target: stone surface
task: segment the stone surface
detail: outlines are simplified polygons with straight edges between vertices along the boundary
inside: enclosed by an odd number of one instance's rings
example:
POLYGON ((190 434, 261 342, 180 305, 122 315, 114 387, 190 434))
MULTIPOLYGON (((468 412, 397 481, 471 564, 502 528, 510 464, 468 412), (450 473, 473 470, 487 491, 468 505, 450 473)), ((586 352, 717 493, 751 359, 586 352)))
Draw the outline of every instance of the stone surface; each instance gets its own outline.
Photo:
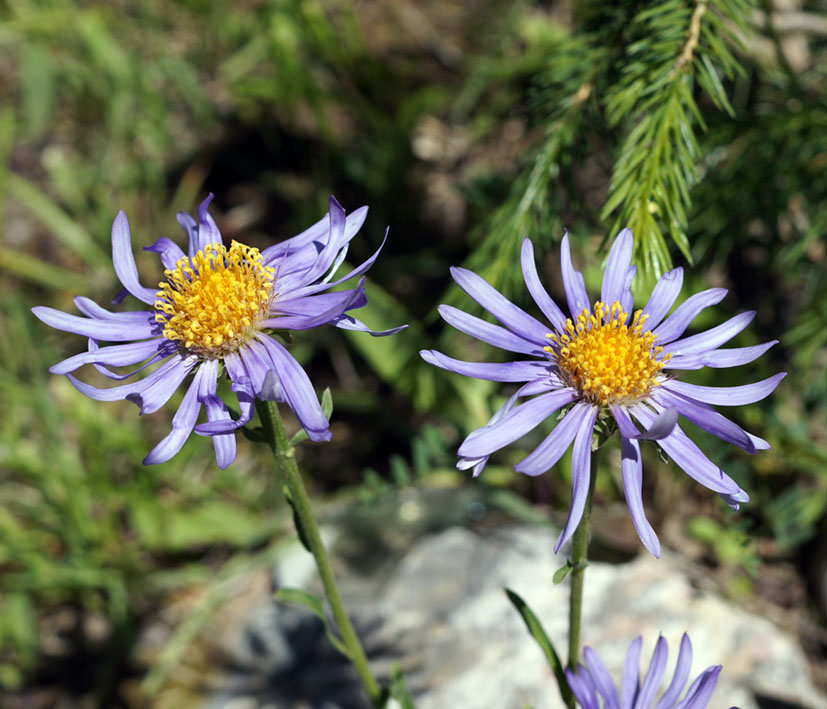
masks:
MULTIPOLYGON (((562 657, 566 652, 568 583, 554 586, 551 578, 566 556, 551 554, 556 532, 550 528, 525 525, 493 525, 480 532, 458 525, 411 539, 404 555, 387 541, 383 563, 372 564, 367 575, 358 550, 347 546, 348 565, 338 564, 347 604, 380 679, 388 679, 392 662, 399 660, 418 709, 525 707, 563 707, 545 660, 503 592, 506 586, 519 594, 539 617, 562 657)), ((682 632, 690 633, 694 650, 692 677, 714 663, 724 667, 710 707, 827 709, 827 701, 810 682, 806 659, 796 640, 766 620, 708 591, 698 589, 678 558, 667 553, 658 561, 644 552, 627 564, 591 563, 587 575, 582 641, 597 649, 616 679, 628 645, 638 635, 644 636, 643 659, 646 664, 660 632, 670 645, 669 677, 682 632)), ((233 670, 227 673, 221 687, 207 702, 207 707, 314 707, 358 709, 364 706, 350 669, 329 647, 319 623, 304 611, 265 601, 253 612, 232 653, 233 670)), ((315 589, 315 575, 309 555, 297 545, 279 561, 275 575, 276 586, 315 589)), ((369 534, 361 542, 367 555, 371 544, 369 534)))

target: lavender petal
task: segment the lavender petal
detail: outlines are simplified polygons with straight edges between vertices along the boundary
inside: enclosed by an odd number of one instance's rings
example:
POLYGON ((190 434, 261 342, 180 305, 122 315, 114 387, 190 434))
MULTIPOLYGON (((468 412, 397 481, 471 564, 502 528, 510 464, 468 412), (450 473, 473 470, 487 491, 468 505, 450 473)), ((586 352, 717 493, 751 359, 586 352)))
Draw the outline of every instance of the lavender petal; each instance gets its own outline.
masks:
POLYGON ((512 303, 483 279, 472 271, 457 267, 451 267, 451 274, 456 283, 474 300, 502 323, 505 327, 538 344, 542 347, 548 343, 548 327, 512 303))
POLYGON ((668 647, 666 639, 661 635, 656 643, 652 658, 648 670, 642 683, 636 700, 636 704, 641 707, 651 707, 657 691, 660 687, 665 670, 668 653, 668 647))
POLYGON ((450 325, 462 332, 482 341, 505 350, 542 357, 546 354, 541 345, 528 340, 497 325, 488 322, 448 305, 439 305, 438 311, 443 319, 450 325))
POLYGON ((714 387, 695 385, 675 380, 670 380, 662 385, 664 389, 678 393, 688 398, 709 404, 727 406, 735 406, 751 404, 761 400, 773 392, 782 379, 786 376, 786 372, 781 372, 766 379, 750 384, 733 387, 714 387))
POLYGON ((588 295, 582 274, 575 270, 572 265, 568 233, 566 232, 563 237, 561 244, 561 273, 568 306, 572 317, 576 318, 583 310, 591 311, 588 295))
POLYGON ((713 350, 731 339, 747 327, 755 315, 755 311, 748 311, 735 316, 721 324, 704 332, 670 343, 664 350, 683 355, 687 355, 699 352, 713 350))
POLYGON ((634 241, 630 229, 623 229, 616 238, 611 248, 603 276, 601 291, 601 301, 610 307, 615 301, 621 301, 628 287, 627 280, 627 273, 631 263, 633 245, 634 241))
POLYGON ((120 211, 113 222, 111 231, 113 263, 116 274, 123 285, 132 295, 147 304, 153 304, 156 298, 154 289, 146 288, 140 284, 137 269, 132 251, 128 220, 124 211, 120 211))
POLYGON ((558 332, 564 332, 566 317, 541 284, 537 270, 534 255, 533 245, 529 238, 524 238, 521 249, 521 266, 525 284, 536 304, 558 332))
POLYGON ((489 455, 518 439, 534 428, 560 407, 573 400, 575 394, 569 390, 559 390, 540 395, 518 406, 494 426, 479 429, 479 435, 472 434, 467 437, 458 450, 458 455, 465 457, 477 457, 489 455))
POLYGON ((656 558, 660 558, 660 544, 657 536, 646 517, 642 497, 642 468, 639 445, 637 441, 621 436, 621 467, 624 493, 632 521, 638 535, 644 545, 656 558))
POLYGON ((673 305, 681 289, 683 280, 683 269, 679 267, 664 274, 657 282, 642 313, 648 316, 646 323, 646 330, 654 330, 661 322, 673 305))
POLYGON ((572 482, 572 498, 568 518, 554 546, 555 554, 571 538, 580 522, 582 517, 590 484, 591 445, 592 435, 597 414, 597 407, 591 407, 579 427, 573 443, 571 468, 572 482))
MULTIPOLYGON (((659 445, 675 462, 680 468, 696 481, 714 492, 728 494, 734 494, 740 491, 740 487, 727 475, 704 455, 694 442, 689 439, 679 426, 675 426, 673 432, 665 438, 659 441, 659 445)), ((640 421, 645 427, 649 427, 654 422, 655 414, 643 406, 637 406, 630 410, 632 415, 640 421)))
MULTIPOLYGON (((143 460, 144 465, 158 464, 169 460, 179 452, 191 433, 201 409, 198 393, 205 376, 209 376, 210 363, 206 362, 204 366, 199 367, 172 421, 172 429, 169 434, 157 444, 143 460)), ((211 375, 215 378, 215 372, 211 375)))
POLYGON ((92 350, 72 356, 50 367, 49 372, 61 375, 74 371, 85 364, 98 363, 113 366, 125 366, 137 363, 151 357, 160 351, 169 341, 161 337, 149 340, 121 345, 113 345, 92 350))
POLYGON ((692 659, 692 649, 691 642, 687 633, 683 633, 682 639, 674 673, 669 686, 656 705, 654 709, 672 709, 676 703, 688 678, 691 667, 692 659))
POLYGON ((667 390, 656 392, 653 398, 659 405, 671 407, 699 427, 715 436, 740 448, 750 454, 755 454, 757 450, 754 444, 746 432, 739 426, 719 413, 686 397, 675 394, 667 390))
POLYGON ((177 244, 165 237, 161 237, 150 246, 143 247, 144 251, 154 252, 159 254, 163 266, 165 270, 174 270, 179 260, 186 257, 184 253, 177 244))
POLYGON ((32 309, 33 314, 46 324, 56 329, 103 341, 123 341, 140 340, 152 337, 157 331, 153 313, 146 313, 144 322, 131 322, 125 323, 118 320, 105 320, 91 319, 70 315, 49 307, 37 306, 32 309))
POLYGON ((549 375, 550 364, 544 362, 528 361, 522 361, 502 363, 475 363, 458 360, 447 356, 435 350, 421 350, 419 354, 425 362, 443 369, 466 376, 490 381, 511 382, 528 381, 549 375))
POLYGON ((658 345, 664 345, 678 338, 699 313, 707 307, 719 303, 725 296, 728 290, 721 288, 712 288, 693 295, 684 302, 655 329, 650 328, 657 337, 658 345))
POLYGON ((559 460, 569 447, 575 436, 592 409, 591 405, 584 403, 577 403, 555 426, 552 431, 533 452, 514 466, 515 471, 532 476, 537 476, 547 471, 559 460))

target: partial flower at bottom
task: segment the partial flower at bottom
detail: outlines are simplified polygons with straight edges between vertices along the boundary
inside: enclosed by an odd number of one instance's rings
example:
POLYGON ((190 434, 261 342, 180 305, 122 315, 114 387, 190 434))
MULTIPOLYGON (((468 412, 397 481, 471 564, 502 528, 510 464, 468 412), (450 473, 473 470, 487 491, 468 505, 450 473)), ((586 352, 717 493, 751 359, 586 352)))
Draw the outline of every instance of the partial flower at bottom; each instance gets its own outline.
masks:
POLYGON ((589 487, 592 435, 599 417, 613 419, 620 434, 623 486, 632 521, 645 547, 657 557, 661 553, 658 538, 643 513, 640 439, 656 440, 665 453, 693 479, 718 494, 733 508, 749 499, 747 494, 694 444, 677 423, 678 414, 712 434, 751 453, 769 448, 768 442, 746 432, 712 407, 750 404, 769 396, 786 373, 780 373, 757 383, 733 387, 698 386, 681 381, 673 371, 729 367, 750 363, 769 349, 776 341, 743 348, 719 349, 749 324, 756 313, 744 312, 705 332, 685 337, 686 328, 702 310, 721 301, 727 290, 716 287, 693 295, 670 313, 684 280, 681 267, 667 273, 658 281, 645 308, 634 312, 631 285, 636 269, 630 265, 634 240, 630 230, 623 230, 613 243, 603 277, 600 300, 591 305, 582 275, 572 267, 568 235, 562 239, 561 262, 564 291, 571 317, 566 317, 542 286, 536 268, 532 243, 526 238, 522 244, 521 265, 526 288, 548 321, 547 325, 516 306, 475 273, 456 267, 450 272, 459 287, 500 322, 504 328, 444 304, 438 310, 445 321, 462 332, 494 346, 526 356, 522 359, 504 363, 477 363, 461 361, 429 349, 420 353, 426 362, 458 374, 492 381, 524 383, 485 426, 470 433, 460 446, 458 468, 481 473, 491 455, 562 411, 553 430, 532 453, 515 465, 515 471, 534 476, 549 470, 572 444, 572 500, 568 518, 555 546, 555 552, 571 537, 582 517, 589 487), (534 397, 518 406, 519 398, 534 397))
POLYGON ((349 244, 365 221, 367 206, 348 214, 331 196, 327 215, 303 233, 261 251, 234 241, 226 248, 214 219, 207 213, 212 193, 200 204, 197 221, 184 212, 177 219, 189 239, 187 254, 165 236, 144 249, 158 254, 165 271, 158 289, 145 287, 139 281, 126 214, 120 211, 112 226, 113 266, 124 288, 112 303, 118 304, 129 294, 152 308, 144 311, 112 312, 81 296, 74 299, 83 318, 46 307, 33 307, 33 313, 45 323, 60 330, 88 337, 88 349, 49 368, 52 373, 65 374, 81 393, 100 401, 130 400, 146 415, 162 407, 190 373, 193 378, 172 421, 172 431, 145 457, 144 464, 164 463, 178 453, 191 432, 212 437, 218 465, 224 469, 236 455, 235 431, 250 421, 256 398, 287 403, 312 441, 326 441, 332 435, 308 375, 272 332, 311 329, 325 324, 385 336, 403 328, 374 332, 347 312, 367 304, 362 278, 353 289, 324 292, 367 271, 376 259, 382 246, 365 262, 337 280, 333 280, 346 255, 349 244), (69 373, 90 363, 100 372, 114 380, 125 380, 153 365, 159 365, 147 377, 105 390, 83 383, 69 373), (224 371, 228 375, 241 412, 235 420, 217 393, 217 380, 224 371), (133 371, 121 375, 109 368, 144 363, 133 371), (206 422, 196 426, 202 407, 206 410, 206 422))
POLYGON ((718 665, 707 668, 692 681, 685 693, 684 688, 688 680, 692 661, 692 647, 688 634, 683 634, 675 671, 670 683, 658 700, 658 695, 664 675, 668 652, 667 641, 661 636, 658 640, 648 670, 641 682, 639 674, 639 666, 642 638, 638 638, 629 646, 623 667, 619 694, 609 672, 597 653, 589 647, 584 648, 585 665, 579 663, 576 672, 566 669, 567 680, 579 706, 585 709, 679 709, 704 709, 709 703, 722 667, 718 665))

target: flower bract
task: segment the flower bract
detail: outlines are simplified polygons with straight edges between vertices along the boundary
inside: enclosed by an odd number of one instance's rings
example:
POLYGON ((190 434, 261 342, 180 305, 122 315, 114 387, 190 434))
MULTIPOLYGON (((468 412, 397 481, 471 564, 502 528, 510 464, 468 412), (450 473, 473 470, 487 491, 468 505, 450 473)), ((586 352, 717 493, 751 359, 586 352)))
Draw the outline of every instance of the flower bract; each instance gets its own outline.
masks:
POLYGON ((470 433, 460 446, 458 467, 479 476, 491 455, 552 417, 559 419, 551 432, 528 456, 516 464, 515 471, 534 476, 549 470, 572 444, 572 500, 568 518, 556 544, 555 552, 570 538, 582 517, 589 487, 593 430, 600 419, 612 419, 620 434, 623 488, 634 526, 644 545, 657 557, 660 553, 659 541, 643 512, 640 440, 656 440, 666 454, 696 481, 718 494, 734 509, 749 496, 693 443, 677 422, 679 414, 704 430, 751 453, 770 447, 766 441, 746 432, 712 407, 751 404, 769 395, 786 374, 780 373, 760 382, 734 387, 697 386, 680 380, 682 370, 730 367, 750 363, 777 342, 738 348, 720 348, 748 325, 756 313, 744 312, 702 333, 686 336, 687 327, 702 310, 721 301, 727 290, 715 287, 689 297, 670 313, 681 289, 684 272, 679 267, 661 276, 644 308, 635 311, 630 287, 636 270, 631 264, 633 238, 630 230, 623 230, 613 243, 603 276, 600 299, 591 304, 581 275, 572 265, 568 235, 564 236, 561 247, 562 279, 570 317, 565 315, 540 283, 530 239, 522 241, 521 266, 526 287, 548 322, 542 322, 512 303, 477 274, 462 268, 452 268, 452 275, 458 286, 502 324, 497 325, 444 304, 438 310, 445 321, 462 332, 497 347, 523 355, 523 359, 502 363, 475 363, 454 359, 432 349, 420 352, 428 363, 469 377, 522 384, 485 426, 470 433))
POLYGON ((179 451, 192 431, 212 438, 219 467, 227 467, 236 455, 235 431, 250 421, 256 398, 287 403, 312 441, 330 440, 329 427, 307 373, 273 334, 279 331, 305 330, 327 324, 377 335, 391 334, 400 328, 374 333, 347 312, 367 304, 363 278, 352 289, 326 291, 367 271, 376 259, 383 245, 366 261, 342 277, 333 280, 346 255, 349 244, 363 224, 368 210, 365 206, 348 215, 335 199, 330 197, 328 215, 300 234, 261 251, 234 241, 227 247, 208 209, 211 193, 198 208, 197 220, 182 212, 177 218, 188 239, 187 253, 165 236, 144 249, 158 254, 165 271, 158 289, 140 284, 126 215, 121 210, 111 227, 114 271, 124 287, 113 302, 118 305, 128 294, 150 307, 143 311, 113 312, 82 296, 74 298, 81 317, 46 307, 33 308, 34 315, 52 327, 89 338, 87 351, 73 356, 49 368, 52 373, 65 374, 80 392, 100 401, 128 400, 138 405, 143 415, 162 407, 190 374, 194 376, 172 421, 172 431, 147 454, 144 464, 166 462, 179 451), (70 374, 87 363, 112 380, 126 380, 149 366, 158 365, 149 375, 126 384, 102 389, 86 384, 70 374), (224 371, 228 376, 241 413, 235 419, 217 392, 217 380, 224 371), (123 374, 109 368, 143 363, 136 370, 123 374), (206 412, 206 422, 196 426, 202 407, 206 412))
POLYGON ((689 676, 692 660, 692 647, 688 634, 683 634, 675 670, 670 683, 658 700, 658 695, 664 675, 668 652, 667 642, 662 636, 658 639, 648 670, 641 682, 639 674, 639 668, 642 640, 640 636, 629 646, 623 667, 619 694, 607 668, 597 653, 589 647, 584 648, 585 665, 579 664, 576 670, 566 669, 566 677, 578 705, 584 709, 675 709, 703 709, 708 705, 721 669, 720 665, 707 668, 692 681, 685 693, 683 691, 689 676))

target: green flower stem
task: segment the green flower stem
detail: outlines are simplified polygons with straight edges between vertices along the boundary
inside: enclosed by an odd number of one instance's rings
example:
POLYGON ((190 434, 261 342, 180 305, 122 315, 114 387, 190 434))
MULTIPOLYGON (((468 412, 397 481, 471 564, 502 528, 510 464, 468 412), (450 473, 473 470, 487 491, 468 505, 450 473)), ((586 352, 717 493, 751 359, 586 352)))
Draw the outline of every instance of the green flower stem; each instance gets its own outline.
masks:
POLYGON ((326 595, 342 640, 348 650, 351 661, 373 705, 378 707, 381 703, 379 686, 370 671, 366 655, 342 603, 335 581, 327 554, 311 509, 310 502, 295 459, 293 450, 288 441, 276 402, 256 400, 256 405, 268 441, 273 451, 278 474, 285 482, 290 493, 293 507, 301 525, 305 540, 314 557, 326 595))
MULTIPOLYGON (((572 670, 576 668, 579 658, 583 594, 585 572, 587 565, 588 531, 600 451, 599 448, 592 451, 591 458, 589 487, 585 506, 582 518, 572 538, 572 554, 570 562, 572 566, 569 621, 569 640, 568 665, 572 670)), ((569 703, 570 707, 574 708, 574 697, 572 696, 569 703)))

